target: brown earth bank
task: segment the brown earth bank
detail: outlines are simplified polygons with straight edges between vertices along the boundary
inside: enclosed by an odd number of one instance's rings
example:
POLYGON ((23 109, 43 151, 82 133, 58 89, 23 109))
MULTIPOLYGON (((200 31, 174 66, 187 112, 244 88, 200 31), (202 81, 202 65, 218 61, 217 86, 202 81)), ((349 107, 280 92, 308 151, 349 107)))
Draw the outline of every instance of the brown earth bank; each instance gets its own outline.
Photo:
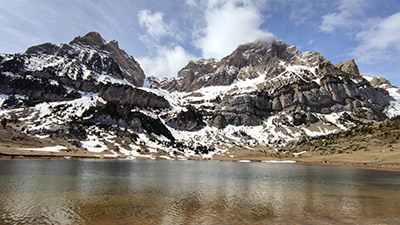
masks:
MULTIPOLYGON (((192 157, 188 160, 242 161, 246 162, 279 161, 294 161, 297 163, 327 165, 356 167, 361 168, 385 170, 400 171, 400 118, 395 118, 386 121, 372 124, 364 123, 346 132, 305 140, 299 143, 294 143, 282 148, 260 146, 249 148, 239 147, 235 147, 222 154, 217 154, 211 159, 199 157, 192 157)), ((64 159, 106 158, 122 159, 126 157, 109 157, 110 152, 93 153, 77 147, 67 141, 60 138, 49 137, 42 139, 28 135, 20 131, 18 128, 11 124, 5 128, 0 127, 0 159, 64 159), (64 146, 67 148, 58 152, 44 152, 28 150, 20 150, 24 148, 40 148, 58 145, 64 146)), ((162 159, 166 154, 163 150, 151 155, 156 159, 162 159)), ((176 154, 174 159, 182 159, 181 154, 176 154)), ((144 157, 135 157, 138 159, 149 159, 144 157)))

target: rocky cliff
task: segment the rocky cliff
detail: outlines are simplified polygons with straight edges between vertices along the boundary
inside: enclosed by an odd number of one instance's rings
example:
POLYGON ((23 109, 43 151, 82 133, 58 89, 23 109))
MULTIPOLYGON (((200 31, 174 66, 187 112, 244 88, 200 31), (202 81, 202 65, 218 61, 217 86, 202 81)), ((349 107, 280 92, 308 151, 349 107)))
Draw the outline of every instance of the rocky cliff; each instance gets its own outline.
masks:
POLYGON ((293 115, 299 113, 306 115, 306 121, 313 123, 318 121, 312 113, 328 114, 332 113, 351 112, 357 117, 366 117, 375 120, 382 120, 386 118, 382 112, 392 99, 384 89, 375 87, 360 75, 357 65, 353 59, 334 65, 318 53, 313 51, 301 52, 295 47, 278 41, 268 42, 260 41, 239 46, 233 53, 219 61, 213 59, 192 61, 178 73, 178 79, 163 81, 160 86, 170 91, 180 91, 191 92, 214 86, 223 86, 229 89, 229 93, 219 96, 219 103, 215 105, 213 115, 209 121, 212 126, 223 128, 229 125, 242 126, 253 126, 262 125, 265 120, 272 115, 286 112, 293 115))

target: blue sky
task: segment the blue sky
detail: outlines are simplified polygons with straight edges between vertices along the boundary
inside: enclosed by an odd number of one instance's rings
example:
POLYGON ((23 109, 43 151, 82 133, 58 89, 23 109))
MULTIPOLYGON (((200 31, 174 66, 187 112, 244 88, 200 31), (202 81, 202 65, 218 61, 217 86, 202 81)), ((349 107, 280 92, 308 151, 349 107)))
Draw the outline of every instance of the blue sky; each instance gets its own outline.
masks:
POLYGON ((147 75, 164 76, 176 76, 176 72, 185 65, 189 60, 204 57, 220 58, 229 54, 240 44, 263 38, 274 38, 296 46, 302 51, 314 50, 319 52, 334 63, 354 58, 362 73, 385 77, 395 85, 400 86, 400 7, 398 0, 198 0, 173 0, 169 1, 149 0, 115 0, 111 1, 101 0, 1 0, 0 5, 0 53, 22 53, 30 46, 46 42, 59 43, 67 43, 76 36, 81 36, 90 31, 97 31, 108 41, 117 40, 120 46, 139 61, 147 75))

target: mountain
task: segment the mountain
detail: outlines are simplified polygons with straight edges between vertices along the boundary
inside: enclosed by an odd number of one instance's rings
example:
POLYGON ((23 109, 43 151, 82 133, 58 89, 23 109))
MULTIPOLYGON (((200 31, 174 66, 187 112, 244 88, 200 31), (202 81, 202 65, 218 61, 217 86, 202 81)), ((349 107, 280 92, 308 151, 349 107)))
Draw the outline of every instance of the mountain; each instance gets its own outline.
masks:
POLYGON ((302 53, 296 48, 281 42, 256 42, 239 46, 233 53, 220 61, 212 60, 200 60, 191 62, 177 74, 180 79, 167 82, 162 87, 170 91, 185 91, 197 93, 208 87, 221 86, 228 87, 229 93, 220 96, 219 102, 214 111, 214 119, 209 122, 216 127, 223 128, 230 124, 237 126, 252 126, 261 125, 265 119, 283 111, 290 113, 299 113, 307 116, 307 121, 315 122, 316 118, 308 113, 338 113, 344 111, 353 111, 356 117, 358 113, 368 115, 368 119, 381 120, 385 118, 381 113, 392 99, 386 91, 374 87, 359 74, 358 68, 353 59, 335 66, 318 53, 312 51, 302 53), (361 109, 366 112, 354 112, 361 109))
MULTIPOLYGON (((135 59, 119 48, 118 42, 114 40, 107 43, 100 35, 99 33, 91 32, 84 36, 74 38, 69 44, 55 45, 48 43, 28 48, 26 54, 33 56, 32 62, 39 62, 43 60, 53 63, 55 67, 59 65, 60 59, 64 59, 60 67, 63 67, 71 71, 62 71, 68 76, 81 77, 85 80, 90 79, 94 79, 100 81, 105 78, 101 76, 105 73, 109 74, 113 78, 119 79, 131 83, 136 86, 143 86, 145 76, 143 71, 135 59), (39 58, 34 58, 34 56, 39 56, 39 58)), ((62 76, 62 74, 56 72, 58 76, 62 76)))
POLYGON ((222 157, 233 149, 249 149, 253 151, 271 151, 316 137, 346 131, 366 123, 381 121, 400 114, 400 95, 398 89, 382 78, 361 75, 353 59, 335 65, 315 51, 301 52, 295 47, 276 40, 258 41, 241 45, 231 54, 220 60, 212 59, 201 59, 189 62, 178 74, 177 78, 164 78, 146 77, 136 60, 119 48, 116 41, 107 42, 97 33, 91 32, 82 37, 76 37, 68 44, 55 45, 48 43, 32 47, 22 54, 0 54, 0 101, 1 109, 0 113, 5 129, 0 149, 12 149, 19 154, 31 146, 39 147, 28 154, 49 146, 49 142, 58 147, 50 154, 92 157, 154 158, 176 159, 222 157), (26 140, 23 144, 8 137, 26 140), (145 79, 149 85, 143 86, 145 79))

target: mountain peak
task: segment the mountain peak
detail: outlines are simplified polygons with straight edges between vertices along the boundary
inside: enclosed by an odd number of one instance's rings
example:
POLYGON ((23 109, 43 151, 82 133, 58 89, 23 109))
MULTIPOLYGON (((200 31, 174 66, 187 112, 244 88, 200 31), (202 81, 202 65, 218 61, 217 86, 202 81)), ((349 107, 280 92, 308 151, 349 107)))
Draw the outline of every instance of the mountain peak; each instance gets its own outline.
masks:
POLYGON ((354 59, 350 59, 344 62, 341 62, 335 66, 338 68, 342 71, 347 73, 354 74, 358 76, 360 76, 360 73, 357 64, 356 64, 354 59))
POLYGON ((81 36, 76 37, 68 44, 80 44, 92 46, 98 46, 100 47, 106 44, 106 42, 101 36, 98 32, 94 32, 92 31, 81 37, 81 36))

